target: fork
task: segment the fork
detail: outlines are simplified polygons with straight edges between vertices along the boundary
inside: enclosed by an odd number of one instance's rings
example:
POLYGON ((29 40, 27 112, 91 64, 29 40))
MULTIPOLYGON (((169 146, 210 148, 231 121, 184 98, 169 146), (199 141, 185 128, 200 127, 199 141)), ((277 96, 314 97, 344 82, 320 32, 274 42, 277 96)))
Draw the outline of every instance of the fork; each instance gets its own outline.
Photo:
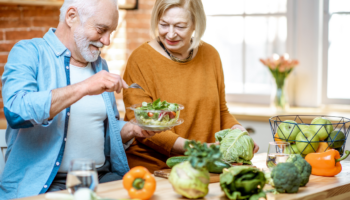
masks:
POLYGON ((141 90, 145 91, 141 86, 136 83, 132 83, 128 88, 132 88, 143 89, 141 90))

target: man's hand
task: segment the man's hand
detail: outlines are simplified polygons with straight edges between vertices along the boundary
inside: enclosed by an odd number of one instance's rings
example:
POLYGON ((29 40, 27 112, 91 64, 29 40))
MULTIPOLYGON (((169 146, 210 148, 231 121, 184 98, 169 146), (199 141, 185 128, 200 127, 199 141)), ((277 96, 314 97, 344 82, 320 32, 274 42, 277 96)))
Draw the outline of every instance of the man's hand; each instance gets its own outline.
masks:
MULTIPOLYGON (((234 125, 231 129, 239 129, 243 131, 247 131, 246 130, 243 126, 236 124, 238 125, 234 125)), ((259 147, 254 141, 254 147, 253 152, 256 153, 259 151, 259 147)))
POLYGON ((122 79, 120 75, 110 73, 104 70, 102 70, 89 78, 85 80, 80 83, 86 95, 98 95, 104 92, 112 92, 116 91, 117 93, 121 93, 122 88, 128 88, 128 86, 124 80, 122 79))
POLYGON ((122 138, 123 143, 125 143, 132 139, 132 138, 136 137, 149 138, 153 136, 159 132, 147 131, 142 129, 138 126, 134 125, 129 122, 126 124, 125 124, 120 133, 122 138))
POLYGON ((50 115, 49 119, 51 119, 64 109, 70 106, 82 98, 87 95, 98 95, 104 92, 112 92, 116 91, 117 93, 121 92, 122 88, 128 88, 128 86, 122 78, 118 75, 110 73, 104 70, 103 70, 85 80, 81 82, 71 85, 65 87, 59 88, 52 90, 52 98, 51 102, 50 115))

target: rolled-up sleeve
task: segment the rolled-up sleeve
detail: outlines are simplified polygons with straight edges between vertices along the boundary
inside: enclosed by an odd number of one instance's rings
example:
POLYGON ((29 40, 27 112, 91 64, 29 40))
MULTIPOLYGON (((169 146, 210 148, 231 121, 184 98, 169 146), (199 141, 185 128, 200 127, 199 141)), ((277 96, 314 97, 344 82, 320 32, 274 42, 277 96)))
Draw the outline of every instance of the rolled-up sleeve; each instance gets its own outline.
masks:
POLYGON ((51 99, 51 90, 43 91, 38 91, 39 88, 37 82, 37 68, 39 63, 38 58, 38 50, 30 43, 25 41, 21 41, 14 46, 9 55, 7 64, 6 63, 2 77, 2 93, 4 105, 4 113, 8 123, 11 128, 15 129, 32 127, 38 125, 48 126, 50 122, 48 119, 50 115, 51 99))

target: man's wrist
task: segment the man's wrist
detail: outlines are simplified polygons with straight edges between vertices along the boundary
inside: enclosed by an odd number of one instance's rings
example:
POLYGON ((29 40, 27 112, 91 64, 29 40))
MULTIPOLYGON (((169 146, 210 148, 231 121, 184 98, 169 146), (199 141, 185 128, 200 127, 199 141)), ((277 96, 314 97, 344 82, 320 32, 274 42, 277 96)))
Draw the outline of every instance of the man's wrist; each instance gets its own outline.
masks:
POLYGON ((74 85, 75 87, 74 89, 77 94, 83 97, 89 94, 89 92, 88 88, 84 82, 85 81, 77 83, 74 85))

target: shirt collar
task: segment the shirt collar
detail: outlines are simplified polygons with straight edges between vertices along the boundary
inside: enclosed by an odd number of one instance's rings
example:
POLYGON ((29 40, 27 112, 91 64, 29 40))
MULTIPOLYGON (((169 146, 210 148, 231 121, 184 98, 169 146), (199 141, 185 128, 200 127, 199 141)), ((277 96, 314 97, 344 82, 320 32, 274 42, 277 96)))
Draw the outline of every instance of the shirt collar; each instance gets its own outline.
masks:
POLYGON ((67 56, 70 57, 71 53, 57 37, 55 34, 56 29, 54 28, 50 28, 48 32, 43 37, 46 42, 47 42, 54 52, 56 56, 61 56, 64 52, 66 57, 67 56))

